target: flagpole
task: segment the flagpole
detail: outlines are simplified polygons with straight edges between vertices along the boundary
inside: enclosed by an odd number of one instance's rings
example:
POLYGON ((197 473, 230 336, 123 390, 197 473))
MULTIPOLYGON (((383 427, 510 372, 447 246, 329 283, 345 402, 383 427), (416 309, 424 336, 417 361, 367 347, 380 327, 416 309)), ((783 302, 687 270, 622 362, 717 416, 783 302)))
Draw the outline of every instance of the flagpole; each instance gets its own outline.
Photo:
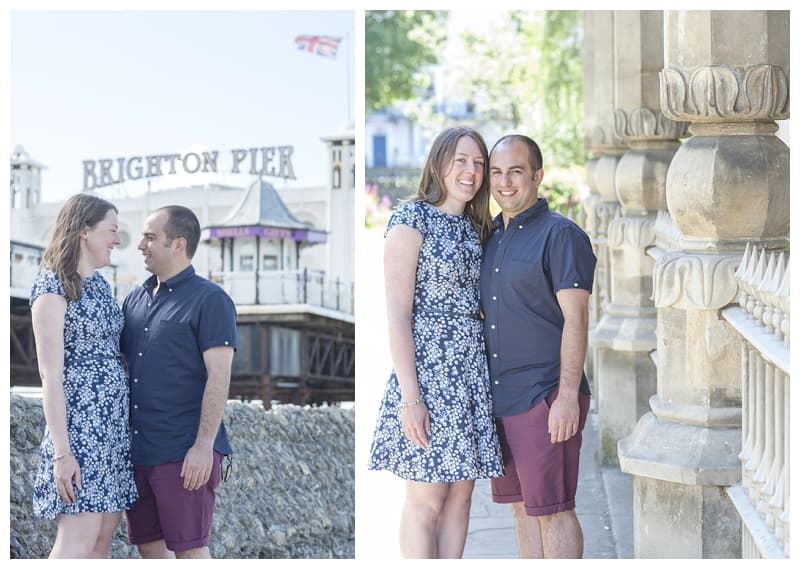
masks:
POLYGON ((349 50, 350 42, 350 33, 345 31, 345 49, 346 81, 347 113, 348 121, 347 119, 348 124, 353 123, 352 108, 351 109, 353 103, 351 93, 352 85, 351 74, 351 70, 350 68, 352 61, 349 55, 350 49, 349 50))

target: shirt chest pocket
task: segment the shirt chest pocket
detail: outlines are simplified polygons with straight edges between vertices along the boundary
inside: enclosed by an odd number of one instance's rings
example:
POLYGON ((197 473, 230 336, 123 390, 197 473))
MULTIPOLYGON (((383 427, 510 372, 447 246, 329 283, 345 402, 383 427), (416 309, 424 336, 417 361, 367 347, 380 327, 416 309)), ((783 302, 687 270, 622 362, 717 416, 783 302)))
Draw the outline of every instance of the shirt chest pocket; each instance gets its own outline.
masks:
POLYGON ((162 320, 158 325, 155 337, 152 340, 160 346, 186 350, 195 349, 197 346, 197 341, 190 321, 180 321, 162 320))
POLYGON ((506 260, 505 277, 502 281, 503 283, 503 288, 510 292, 523 295, 530 299, 530 294, 543 294, 548 290, 552 289, 550 277, 543 264, 539 262, 535 262, 528 259, 518 259, 510 258, 506 260))

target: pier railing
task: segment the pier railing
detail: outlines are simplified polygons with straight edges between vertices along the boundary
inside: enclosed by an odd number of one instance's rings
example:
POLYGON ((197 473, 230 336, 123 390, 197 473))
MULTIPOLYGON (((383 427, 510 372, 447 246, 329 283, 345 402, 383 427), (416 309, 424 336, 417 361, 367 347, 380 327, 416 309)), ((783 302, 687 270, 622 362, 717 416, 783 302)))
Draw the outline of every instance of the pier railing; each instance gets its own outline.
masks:
POLYGON ((322 272, 304 269, 291 271, 267 271, 259 273, 257 277, 253 272, 237 271, 211 272, 209 278, 223 286, 236 304, 267 305, 304 304, 325 308, 352 315, 354 311, 354 285, 338 279, 327 278, 322 272))

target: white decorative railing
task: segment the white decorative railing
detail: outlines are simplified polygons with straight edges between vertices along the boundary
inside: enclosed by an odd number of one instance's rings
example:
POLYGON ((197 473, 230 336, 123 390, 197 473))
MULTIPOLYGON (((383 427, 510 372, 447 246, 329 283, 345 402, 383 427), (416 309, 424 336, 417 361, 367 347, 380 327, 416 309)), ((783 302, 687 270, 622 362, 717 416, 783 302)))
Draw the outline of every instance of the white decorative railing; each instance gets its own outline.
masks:
POLYGON ((764 251, 748 244, 736 274, 740 292, 739 305, 723 309, 723 315, 745 340, 742 355, 742 450, 739 456, 742 464, 742 479, 740 484, 729 488, 728 492, 742 519, 742 557, 747 558, 764 558, 789 557, 790 484, 789 469, 790 439, 789 420, 790 388, 789 348, 790 323, 789 302, 790 276, 788 251, 764 251))
POLYGON ((320 271, 304 270, 270 271, 260 272, 257 280, 255 273, 250 271, 235 271, 211 272, 209 278, 223 286, 236 304, 274 305, 303 304, 325 308, 352 315, 354 306, 353 285, 337 279, 328 279, 320 271))

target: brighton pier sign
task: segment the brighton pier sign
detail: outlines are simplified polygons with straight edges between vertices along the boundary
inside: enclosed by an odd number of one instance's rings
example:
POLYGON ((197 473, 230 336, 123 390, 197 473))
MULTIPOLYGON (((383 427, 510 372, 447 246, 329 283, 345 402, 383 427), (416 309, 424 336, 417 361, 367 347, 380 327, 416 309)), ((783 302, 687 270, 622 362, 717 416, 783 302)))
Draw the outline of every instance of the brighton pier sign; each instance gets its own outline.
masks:
MULTIPOLYGON (((111 158, 83 161, 83 190, 87 191, 97 188, 137 180, 181 173, 190 174, 218 172, 219 150, 214 151, 190 152, 182 154, 170 154, 111 158)), ((242 168, 249 169, 245 172, 252 175, 275 177, 287 179, 296 179, 291 162, 293 146, 273 146, 266 147, 230 150, 230 172, 234 174, 243 173, 242 168)))

